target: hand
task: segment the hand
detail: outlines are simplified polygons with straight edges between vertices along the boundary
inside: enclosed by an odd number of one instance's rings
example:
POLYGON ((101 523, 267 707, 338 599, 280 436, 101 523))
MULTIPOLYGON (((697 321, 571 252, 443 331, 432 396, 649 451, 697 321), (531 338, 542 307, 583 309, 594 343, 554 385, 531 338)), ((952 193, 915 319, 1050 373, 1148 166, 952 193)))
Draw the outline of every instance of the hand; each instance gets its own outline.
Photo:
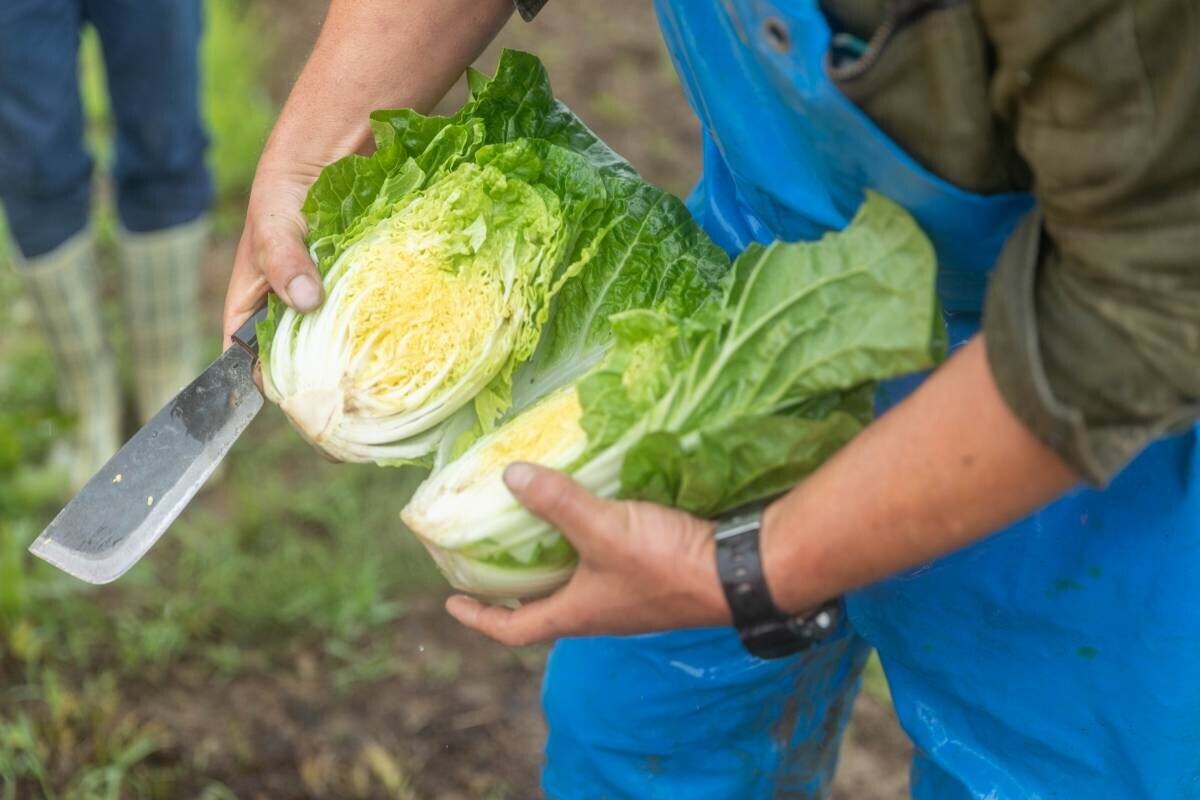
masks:
POLYGON ((580 563, 568 583, 551 595, 515 609, 489 605, 459 594, 446 602, 447 611, 460 622, 504 644, 517 646, 572 636, 617 635, 730 624, 730 616, 715 566, 714 523, 653 503, 603 500, 594 496, 563 473, 521 462, 507 467, 504 478, 511 492, 527 509, 556 527, 578 550, 580 563))
MULTIPOLYGON (((245 226, 238 247, 225 301, 223 327, 225 349, 232 345, 231 336, 259 306, 269 288, 296 310, 305 311, 317 308, 323 300, 323 285, 303 243, 306 232, 306 224, 300 210, 309 187, 319 173, 300 170, 276 170, 260 165, 251 190, 245 226)), ((263 387, 260 364, 255 362, 254 381, 261 391, 263 387)), ((317 453, 327 461, 338 463, 336 459, 314 446, 317 453)))
POLYGON ((317 308, 323 300, 323 289, 303 243, 306 226, 300 210, 307 192, 322 167, 350 153, 369 153, 373 147, 368 116, 373 109, 411 107, 427 113, 485 48, 513 12, 512 0, 411 0, 401 3, 334 0, 321 33, 270 135, 252 187, 247 218, 226 297, 223 325, 226 348, 234 331, 257 308, 269 287, 289 306, 304 312, 317 308))
POLYGON ((266 165, 264 156, 264 164, 260 165, 251 190, 245 225, 238 247, 225 301, 223 325, 226 348, 231 344, 231 335, 260 305, 268 289, 272 290, 287 304, 300 311, 312 311, 324 300, 322 283, 304 244, 306 224, 300 210, 307 192, 318 173, 297 168, 277 169, 266 165))

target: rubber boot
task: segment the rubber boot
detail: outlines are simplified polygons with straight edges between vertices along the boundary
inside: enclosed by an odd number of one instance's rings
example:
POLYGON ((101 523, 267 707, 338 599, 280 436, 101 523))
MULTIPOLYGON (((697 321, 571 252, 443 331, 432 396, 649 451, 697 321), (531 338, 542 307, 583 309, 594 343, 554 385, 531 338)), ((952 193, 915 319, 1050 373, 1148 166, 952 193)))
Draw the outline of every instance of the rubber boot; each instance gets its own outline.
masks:
POLYGON ((200 273, 210 227, 208 217, 202 217, 194 221, 163 230, 146 233, 121 232, 118 239, 122 276, 121 291, 129 342, 137 412, 144 423, 196 377, 201 367, 199 312, 200 273))
POLYGON ((16 265, 34 302, 40 327, 51 348, 58 376, 60 404, 75 416, 73 443, 65 454, 71 487, 77 491, 119 449, 121 405, 118 371, 115 359, 105 336, 94 246, 90 232, 85 229, 49 253, 30 259, 16 258, 16 265))

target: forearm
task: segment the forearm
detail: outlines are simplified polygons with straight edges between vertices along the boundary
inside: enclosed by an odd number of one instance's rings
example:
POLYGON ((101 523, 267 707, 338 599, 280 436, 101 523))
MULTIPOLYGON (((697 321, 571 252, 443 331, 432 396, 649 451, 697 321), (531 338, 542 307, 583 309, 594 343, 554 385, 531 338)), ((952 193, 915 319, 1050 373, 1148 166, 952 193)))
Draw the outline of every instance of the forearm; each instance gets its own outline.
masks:
POLYGON ((379 108, 410 107, 426 112, 435 105, 502 27, 512 12, 512 0, 333 0, 317 42, 288 99, 264 151, 261 167, 310 171, 313 179, 326 164, 344 155, 368 148, 370 139, 368 113, 379 108))
POLYGON ((781 607, 795 611, 968 545, 1057 497, 1079 479, 1020 423, 1002 399, 989 372, 983 340, 978 336, 937 371, 912 395, 874 423, 807 480, 765 512, 763 535, 763 560, 770 589, 781 607))

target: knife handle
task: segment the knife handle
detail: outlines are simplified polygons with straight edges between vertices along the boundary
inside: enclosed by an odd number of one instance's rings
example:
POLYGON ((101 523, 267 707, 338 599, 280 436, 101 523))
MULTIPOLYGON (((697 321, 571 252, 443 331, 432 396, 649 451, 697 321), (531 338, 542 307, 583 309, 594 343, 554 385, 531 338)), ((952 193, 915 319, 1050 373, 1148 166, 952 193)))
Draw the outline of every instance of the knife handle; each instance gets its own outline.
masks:
POLYGON ((236 330, 232 337, 233 342, 248 352, 251 356, 256 357, 258 353, 257 324, 267 318, 268 308, 265 302, 236 330))

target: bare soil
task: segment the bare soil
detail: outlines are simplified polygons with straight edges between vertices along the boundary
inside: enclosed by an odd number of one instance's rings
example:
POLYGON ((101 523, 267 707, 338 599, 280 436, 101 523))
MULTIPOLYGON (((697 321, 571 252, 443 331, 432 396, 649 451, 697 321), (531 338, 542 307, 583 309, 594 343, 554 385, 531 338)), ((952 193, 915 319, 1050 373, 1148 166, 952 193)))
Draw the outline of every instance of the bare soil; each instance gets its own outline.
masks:
POLYGON ((196 785, 179 784, 180 796, 190 796, 215 779, 243 800, 305 798, 435 798, 439 800, 473 800, 477 798, 524 798, 537 796, 537 766, 544 729, 536 709, 539 677, 544 657, 540 650, 513 651, 488 643, 449 621, 435 599, 418 603, 396 623, 396 640, 405 643, 398 672, 381 680, 356 683, 346 691, 330 690, 337 682, 333 663, 317 649, 297 649, 268 672, 245 674, 214 688, 211 675, 180 670, 145 697, 139 714, 160 730, 168 732, 173 745, 157 755, 165 761, 190 761, 196 785))
MULTIPOLYGON (((347 692, 330 691, 336 680, 330 661, 316 650, 298 649, 268 671, 246 673, 214 687, 211 671, 183 668, 141 689, 136 716, 158 732, 167 745, 153 756, 158 764, 183 768, 176 789, 183 798, 218 780, 243 800, 301 800, 330 798, 464 800, 539 797, 538 775, 545 732, 537 703, 544 652, 540 647, 514 651, 491 643, 450 622, 433 598, 414 607, 397 624, 397 641, 409 643, 401 671, 385 679, 357 684, 347 692)), ((864 692, 857 701, 841 757, 834 794, 835 800, 897 800, 906 796, 909 747, 888 706, 864 692)))

